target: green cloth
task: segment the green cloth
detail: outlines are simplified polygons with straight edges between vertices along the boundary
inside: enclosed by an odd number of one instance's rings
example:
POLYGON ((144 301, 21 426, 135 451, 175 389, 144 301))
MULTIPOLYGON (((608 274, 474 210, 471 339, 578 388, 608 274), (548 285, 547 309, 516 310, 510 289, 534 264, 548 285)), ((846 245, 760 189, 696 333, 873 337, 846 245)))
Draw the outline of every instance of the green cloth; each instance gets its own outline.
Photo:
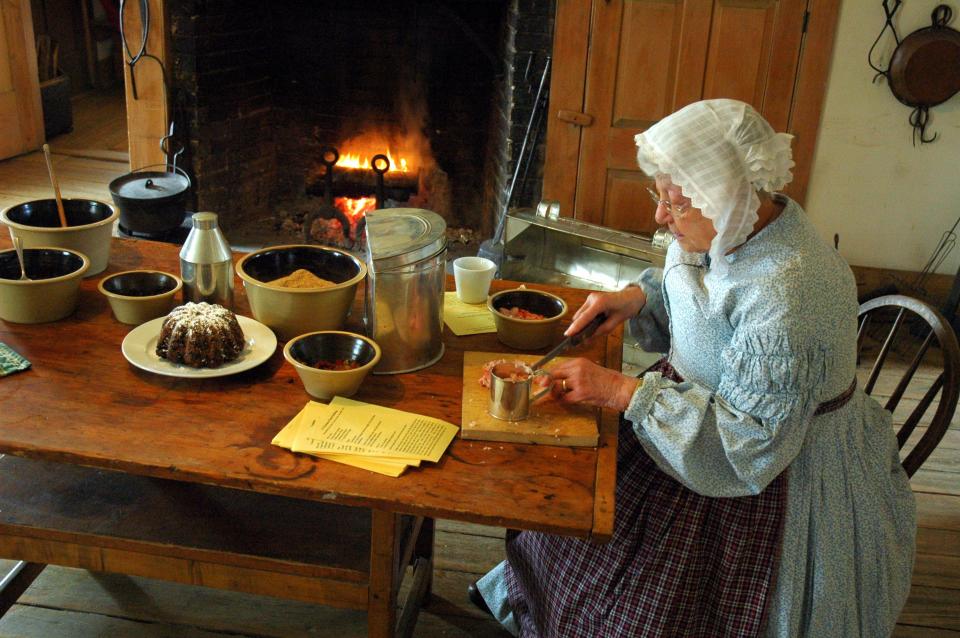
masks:
POLYGON ((0 376, 6 376, 13 373, 28 369, 32 365, 29 361, 4 343, 0 342, 0 376))

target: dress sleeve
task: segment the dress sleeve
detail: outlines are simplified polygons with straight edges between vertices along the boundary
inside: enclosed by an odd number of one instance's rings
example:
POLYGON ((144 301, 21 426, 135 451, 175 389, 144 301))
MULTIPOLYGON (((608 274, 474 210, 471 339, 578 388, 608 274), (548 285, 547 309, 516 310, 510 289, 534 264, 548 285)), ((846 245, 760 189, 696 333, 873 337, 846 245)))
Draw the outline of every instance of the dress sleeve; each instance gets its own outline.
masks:
POLYGON ((665 353, 669 351, 670 343, 669 323, 662 290, 663 274, 663 269, 657 268, 648 268, 641 274, 637 284, 643 291, 646 297, 645 306, 637 316, 629 320, 627 327, 631 335, 635 338, 642 349, 648 352, 654 352, 665 353))
POLYGON ((625 413, 641 443, 660 468, 695 492, 708 496, 728 497, 758 494, 784 470, 799 452, 813 413, 820 401, 828 368, 826 348, 814 337, 791 339, 789 335, 775 332, 738 333, 722 353, 720 384, 716 392, 692 382, 673 383, 654 371, 644 375, 643 384, 635 393, 625 413))

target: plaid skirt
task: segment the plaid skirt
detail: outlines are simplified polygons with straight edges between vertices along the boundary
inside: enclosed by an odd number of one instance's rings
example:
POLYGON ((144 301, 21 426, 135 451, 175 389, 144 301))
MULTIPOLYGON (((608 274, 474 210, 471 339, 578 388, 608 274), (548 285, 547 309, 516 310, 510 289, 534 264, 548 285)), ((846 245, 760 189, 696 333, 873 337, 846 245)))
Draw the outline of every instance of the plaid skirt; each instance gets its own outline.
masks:
MULTIPOLYGON (((773 590, 786 505, 786 471, 757 496, 712 499, 695 493, 659 470, 640 445, 629 421, 621 418, 613 538, 606 544, 525 531, 508 538, 506 578, 510 605, 525 637, 685 637, 756 636, 763 630, 765 610, 773 590)), ((682 380, 664 359, 650 369, 660 370, 667 379, 682 380)))

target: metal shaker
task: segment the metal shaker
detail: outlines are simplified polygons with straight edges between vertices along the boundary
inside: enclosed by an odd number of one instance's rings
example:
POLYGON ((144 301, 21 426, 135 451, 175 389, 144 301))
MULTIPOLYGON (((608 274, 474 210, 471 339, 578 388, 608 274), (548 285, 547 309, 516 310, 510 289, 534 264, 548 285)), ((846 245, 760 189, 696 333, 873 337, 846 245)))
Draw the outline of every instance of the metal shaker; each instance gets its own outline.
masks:
POLYGON ((228 308, 233 308, 233 289, 234 285, 233 266, 230 247, 219 228, 216 214, 211 212, 200 212, 192 215, 192 228, 180 252, 180 266, 184 301, 216 303, 228 308))

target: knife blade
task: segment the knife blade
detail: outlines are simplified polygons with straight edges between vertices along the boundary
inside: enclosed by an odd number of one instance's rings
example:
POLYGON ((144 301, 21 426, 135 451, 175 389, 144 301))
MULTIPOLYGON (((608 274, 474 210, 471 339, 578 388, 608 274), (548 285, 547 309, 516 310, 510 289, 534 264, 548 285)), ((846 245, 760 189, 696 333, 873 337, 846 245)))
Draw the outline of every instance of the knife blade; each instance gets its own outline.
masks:
POLYGON ((601 313, 596 316, 580 331, 563 339, 559 344, 552 349, 543 357, 531 366, 531 370, 535 371, 543 366, 557 356, 568 349, 579 345, 594 334, 597 329, 607 318, 606 313, 601 313))

